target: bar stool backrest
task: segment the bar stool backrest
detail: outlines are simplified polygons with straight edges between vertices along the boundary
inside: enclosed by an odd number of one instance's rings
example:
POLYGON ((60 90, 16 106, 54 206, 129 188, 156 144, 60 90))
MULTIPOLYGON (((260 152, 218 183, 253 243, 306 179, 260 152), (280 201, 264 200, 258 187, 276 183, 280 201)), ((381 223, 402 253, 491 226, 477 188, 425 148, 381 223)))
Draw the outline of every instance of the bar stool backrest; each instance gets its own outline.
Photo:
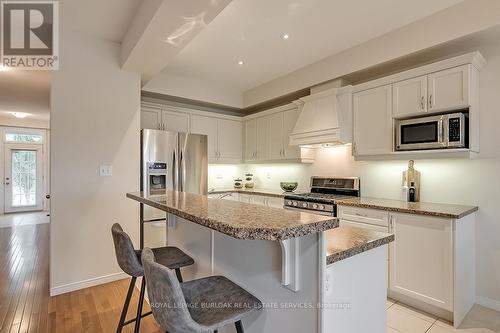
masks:
POLYGON ((124 232, 120 224, 116 223, 111 228, 114 244, 117 262, 122 270, 129 275, 135 277, 140 277, 144 275, 144 271, 141 262, 140 257, 140 253, 134 249, 133 244, 128 234, 124 232))
POLYGON ((173 270, 159 264, 155 260, 154 254, 149 248, 145 248, 142 252, 142 260, 144 268, 148 294, 149 299, 153 314, 156 320, 160 325, 163 330, 174 332, 204 332, 203 328, 197 323, 192 318, 187 307, 182 290, 173 270))

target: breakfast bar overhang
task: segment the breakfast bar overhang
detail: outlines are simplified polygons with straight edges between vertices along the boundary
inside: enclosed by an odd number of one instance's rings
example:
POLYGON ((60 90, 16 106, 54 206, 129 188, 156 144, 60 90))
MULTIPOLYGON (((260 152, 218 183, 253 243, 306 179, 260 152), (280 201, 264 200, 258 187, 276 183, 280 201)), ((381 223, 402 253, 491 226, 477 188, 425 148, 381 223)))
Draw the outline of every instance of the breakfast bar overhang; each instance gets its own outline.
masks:
MULTIPOLYGON (((393 235, 376 232, 361 231, 357 228, 341 227, 337 218, 234 201, 211 198, 205 195, 174 191, 151 195, 141 192, 127 193, 128 198, 166 212, 168 221, 167 236, 168 245, 178 246, 195 259, 196 265, 184 273, 187 279, 216 274, 224 275, 247 289, 263 301, 265 310, 245 324, 248 332, 273 332, 285 330, 291 332, 359 332, 363 330, 382 333, 386 330, 387 262, 387 244, 394 239, 393 235), (355 320, 363 315, 365 321, 355 320), (300 310, 300 316, 293 314, 300 310)), ((143 221, 141 221, 141 248, 143 243, 143 221)))

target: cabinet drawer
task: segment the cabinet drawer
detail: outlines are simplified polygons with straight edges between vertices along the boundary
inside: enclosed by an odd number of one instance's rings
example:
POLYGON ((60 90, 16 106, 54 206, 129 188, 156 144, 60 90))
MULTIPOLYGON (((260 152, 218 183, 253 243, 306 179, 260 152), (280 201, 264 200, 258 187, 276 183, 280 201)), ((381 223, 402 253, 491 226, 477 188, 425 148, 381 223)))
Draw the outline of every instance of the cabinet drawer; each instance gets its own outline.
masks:
POLYGON ((343 206, 339 206, 337 215, 340 219, 369 224, 383 226, 389 226, 389 214, 387 211, 370 209, 355 207, 343 206))

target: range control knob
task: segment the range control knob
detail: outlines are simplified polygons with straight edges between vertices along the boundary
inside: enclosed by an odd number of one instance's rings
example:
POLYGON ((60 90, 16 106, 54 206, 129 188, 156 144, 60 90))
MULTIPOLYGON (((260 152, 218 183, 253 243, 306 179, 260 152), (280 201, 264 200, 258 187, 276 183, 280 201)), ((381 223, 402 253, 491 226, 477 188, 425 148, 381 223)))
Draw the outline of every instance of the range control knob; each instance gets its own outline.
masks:
POLYGON ((287 206, 288 204, 289 206, 293 204, 294 203, 290 200, 288 200, 287 202, 287 206))
POLYGON ((324 210, 325 208, 325 206, 323 205, 319 205, 318 208, 320 210, 324 210))
POLYGON ((307 206, 307 203, 303 202, 305 203, 302 203, 302 207, 307 208, 308 204, 307 206))
POLYGON ((313 204, 313 209, 318 209, 318 205, 317 204, 313 204))
POLYGON ((292 202, 293 207, 294 206, 297 206, 298 204, 298 203, 294 201, 295 202, 292 202))

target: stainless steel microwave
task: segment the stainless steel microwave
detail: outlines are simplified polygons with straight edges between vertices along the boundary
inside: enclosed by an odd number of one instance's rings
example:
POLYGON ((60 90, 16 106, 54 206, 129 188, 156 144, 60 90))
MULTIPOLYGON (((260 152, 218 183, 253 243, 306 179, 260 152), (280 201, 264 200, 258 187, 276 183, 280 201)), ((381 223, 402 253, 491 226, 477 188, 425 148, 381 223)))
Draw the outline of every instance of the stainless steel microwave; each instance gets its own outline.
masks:
POLYGON ((468 145, 468 113, 457 113, 434 116, 415 118, 396 121, 396 151, 435 149, 460 148, 466 148, 468 145))

